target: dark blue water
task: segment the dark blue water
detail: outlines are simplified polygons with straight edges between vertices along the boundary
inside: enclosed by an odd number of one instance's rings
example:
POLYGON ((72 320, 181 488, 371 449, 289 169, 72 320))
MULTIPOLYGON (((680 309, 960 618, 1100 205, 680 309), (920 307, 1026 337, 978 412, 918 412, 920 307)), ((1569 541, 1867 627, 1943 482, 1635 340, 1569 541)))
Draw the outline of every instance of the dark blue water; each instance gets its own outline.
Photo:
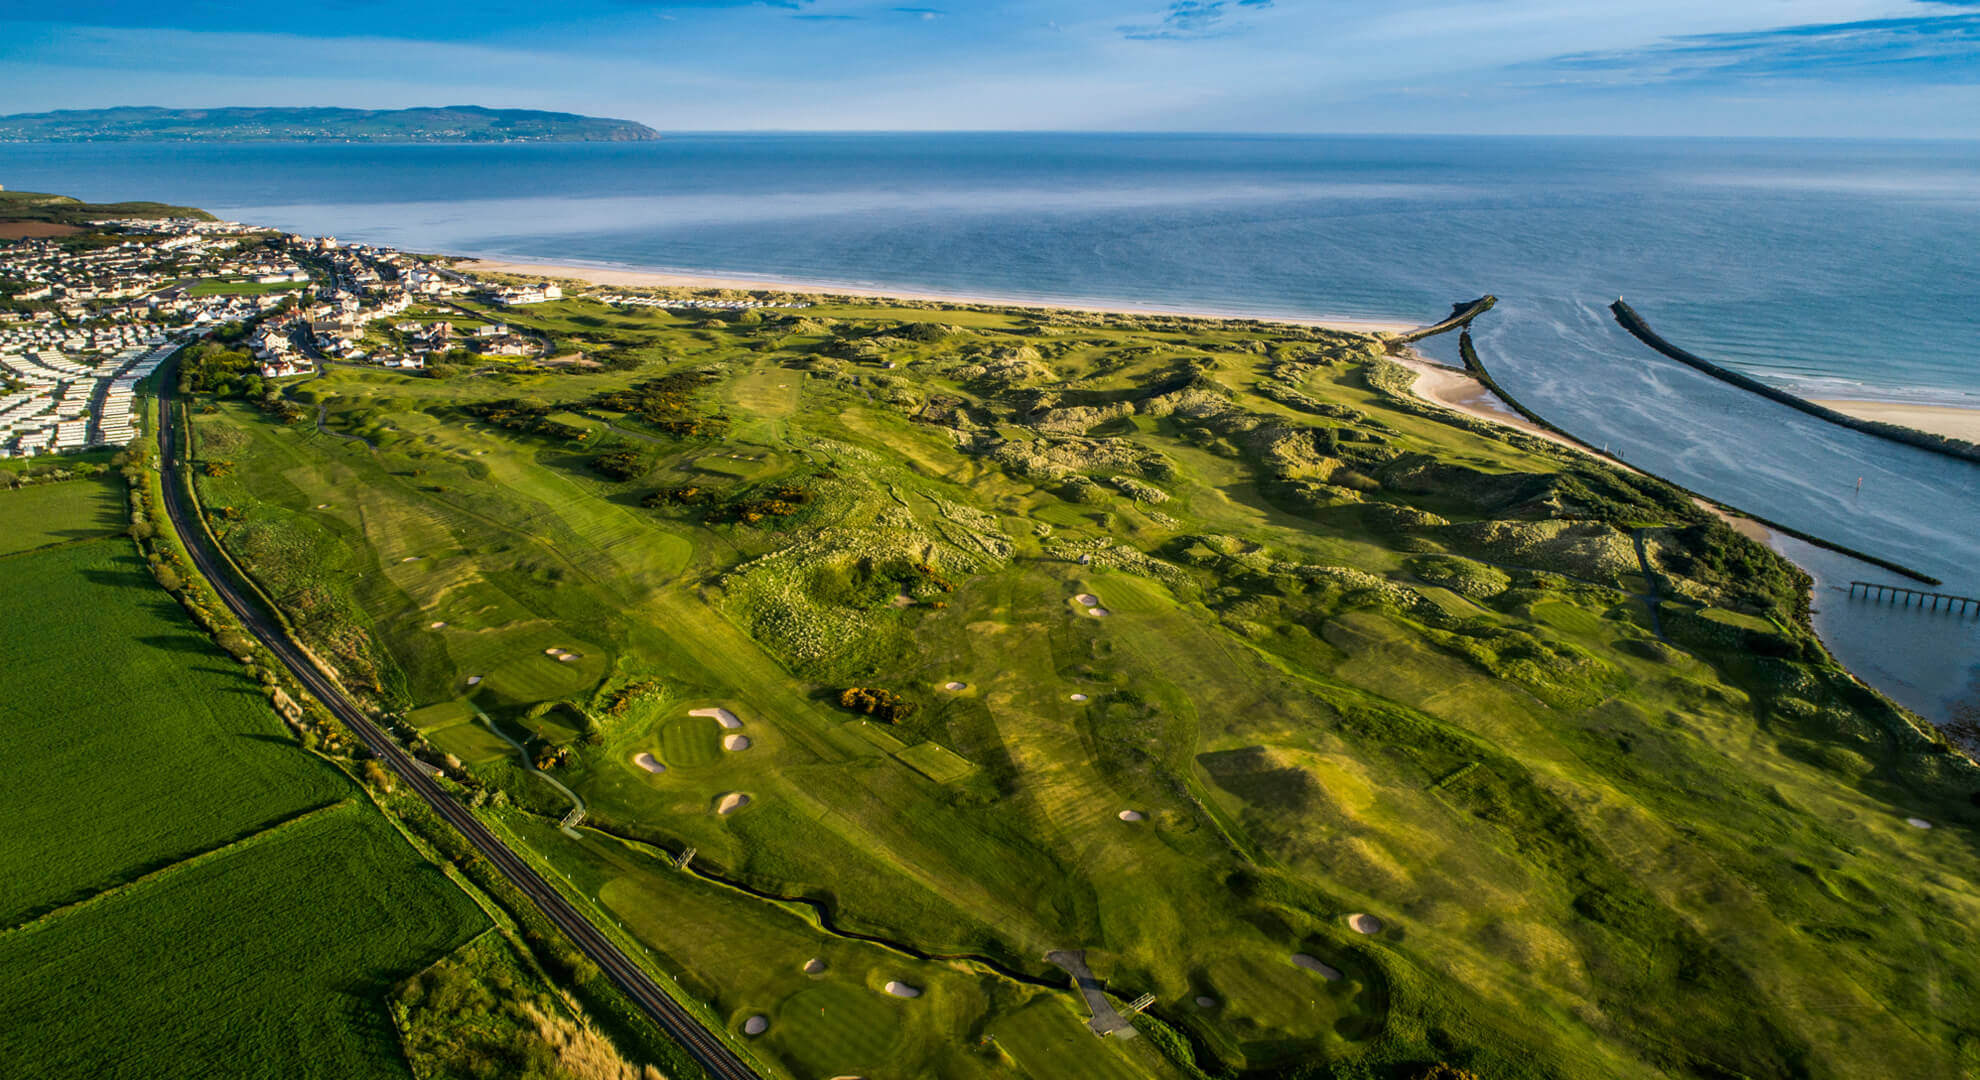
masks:
MULTIPOLYGON (((500 146, 0 145, 0 184, 100 198, 155 198, 204 206, 224 216, 416 249, 1042 299, 1109 301, 1201 311, 1427 320, 1456 299, 1494 292, 1503 302, 1480 326, 1479 349, 1511 391, 1562 426, 1646 468, 1728 503, 1942 577, 1950 591, 1980 595, 1980 468, 1848 432, 1741 392, 1652 354, 1614 326, 1605 305, 1621 294, 1674 341, 1806 394, 1980 405, 1980 143, 1730 140, 983 135, 825 136, 681 136, 653 144, 500 146)), ((1840 656, 1910 706, 1941 716, 1980 673, 1980 626, 1872 613, 1824 594, 1823 631, 1840 656)), ((1860 565, 1806 558, 1827 579, 1899 580, 1860 565)))

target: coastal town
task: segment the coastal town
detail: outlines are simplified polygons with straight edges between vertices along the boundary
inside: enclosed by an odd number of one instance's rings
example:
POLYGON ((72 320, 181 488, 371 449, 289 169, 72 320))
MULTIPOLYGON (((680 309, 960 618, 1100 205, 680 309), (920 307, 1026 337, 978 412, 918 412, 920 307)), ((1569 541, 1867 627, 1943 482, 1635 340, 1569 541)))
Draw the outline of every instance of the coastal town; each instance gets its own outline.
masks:
MULTIPOLYGON (((540 358, 549 344, 462 306, 465 301, 498 308, 562 299, 562 288, 549 282, 504 283, 477 281, 432 259, 368 244, 342 244, 333 237, 305 237, 236 223, 186 218, 110 219, 93 222, 92 244, 78 246, 67 237, 22 238, 0 248, 0 457, 28 457, 126 444, 137 435, 136 391, 182 344, 211 335, 245 333, 241 340, 264 381, 314 375, 325 363, 340 362, 416 371, 439 359, 540 358)), ((748 306, 754 301, 678 301, 685 306, 748 306)), ((649 296, 614 296, 611 301, 630 304, 660 303, 649 296)))

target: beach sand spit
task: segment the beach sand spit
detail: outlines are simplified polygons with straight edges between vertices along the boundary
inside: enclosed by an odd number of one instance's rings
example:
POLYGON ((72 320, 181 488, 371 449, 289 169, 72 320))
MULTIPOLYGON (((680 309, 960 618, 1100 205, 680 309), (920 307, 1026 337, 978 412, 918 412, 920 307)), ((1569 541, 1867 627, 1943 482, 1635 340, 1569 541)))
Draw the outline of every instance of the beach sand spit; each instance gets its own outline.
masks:
POLYGON ((1938 405, 1873 402, 1846 400, 1819 400, 1815 403, 1863 420, 1894 424, 1951 438, 1980 443, 1980 408, 1938 405))
MULTIPOLYGON (((1136 306, 932 293, 769 278, 726 277, 701 274, 503 260, 465 260, 456 266, 467 273, 496 273, 528 277, 573 279, 599 286, 637 288, 721 289, 871 298, 991 307, 1021 307, 1133 315, 1157 315, 1212 319, 1253 318, 1237 313, 1195 312, 1136 306)), ((1395 320, 1342 317, 1305 318, 1274 317, 1261 320, 1288 325, 1320 326, 1355 333, 1403 333, 1417 328, 1416 324, 1395 320)))

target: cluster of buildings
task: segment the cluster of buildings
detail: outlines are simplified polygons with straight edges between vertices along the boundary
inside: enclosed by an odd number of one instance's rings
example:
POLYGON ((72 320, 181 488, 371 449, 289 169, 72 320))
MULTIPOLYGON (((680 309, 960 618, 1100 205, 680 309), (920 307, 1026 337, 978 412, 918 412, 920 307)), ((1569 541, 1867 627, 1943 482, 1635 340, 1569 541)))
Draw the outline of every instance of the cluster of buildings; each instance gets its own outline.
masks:
POLYGON ((101 248, 71 251, 57 239, 28 239, 0 249, 0 280, 8 283, 13 303, 0 312, 0 345, 22 338, 21 326, 59 328, 63 337, 79 323, 93 331, 118 323, 196 325, 216 325, 256 315, 282 303, 281 292, 202 294, 185 283, 220 279, 263 286, 307 282, 307 271, 282 251, 259 243, 260 232, 233 223, 176 221, 148 223, 156 231, 101 248))
POLYGON ((0 352, 0 375, 5 375, 7 388, 0 396, 0 457, 30 456, 84 449, 93 446, 127 444, 138 435, 134 394, 137 383, 151 375, 179 345, 161 335, 149 342, 129 347, 111 355, 98 355, 88 364, 49 350, 0 352))
MULTIPOLYGON (((458 319, 439 309, 468 297, 503 305, 525 305, 562 299, 563 289, 549 282, 517 284, 481 283, 439 263, 384 247, 284 234, 234 223, 185 219, 135 219, 94 223, 115 230, 111 243, 76 246, 57 238, 27 239, 0 247, 0 456, 31 455, 126 443, 137 435, 132 409, 134 388, 186 340, 229 324, 254 324, 246 341, 264 378, 279 378, 312 372, 326 358, 414 370, 454 350, 495 357, 534 357, 544 343, 470 311, 458 319)), ((731 309, 810 306, 750 300, 666 300, 634 295, 605 295, 608 303, 653 307, 731 309)))

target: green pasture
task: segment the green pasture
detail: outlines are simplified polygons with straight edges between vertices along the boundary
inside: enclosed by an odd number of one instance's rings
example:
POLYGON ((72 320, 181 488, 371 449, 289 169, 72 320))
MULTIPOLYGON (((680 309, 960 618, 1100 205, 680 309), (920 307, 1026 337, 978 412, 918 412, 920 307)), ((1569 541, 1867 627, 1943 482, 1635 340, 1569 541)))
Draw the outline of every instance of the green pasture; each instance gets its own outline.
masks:
MULTIPOLYGON (((483 733, 448 703, 467 700, 517 731, 540 705, 575 752, 558 777, 585 798, 595 832, 577 844, 541 820, 514 818, 544 864, 614 919, 730 1027, 766 1015, 760 1055, 793 1076, 874 1075, 883 1056, 919 1075, 1162 1075, 1148 1040, 1098 1043, 1080 1029, 1078 1000, 950 965, 905 966, 932 988, 913 1002, 872 995, 894 960, 825 933, 788 908, 687 878, 606 834, 653 843, 765 892, 819 898, 842 927, 1057 979, 1044 953, 1076 947, 1123 1002, 1146 992, 1217 1070, 1450 1063, 1487 1077, 1953 1074, 1976 1067, 1962 1016, 1980 1010, 1975 773, 1826 663, 1808 639, 1793 572, 1728 573, 1766 558, 1712 534, 1686 498, 1539 441, 1457 421, 1393 392, 1368 340, 1302 328, 849 302, 741 315, 622 310, 575 298, 501 316, 616 363, 580 372, 417 378, 339 367, 307 390, 374 450, 227 403, 195 420, 237 464, 201 486, 209 504, 233 508, 225 539, 331 647, 376 670, 380 704, 404 709, 444 747, 483 733), (1630 531, 1648 524, 1704 628, 1791 643, 1773 656, 1655 640, 1630 531), (727 427, 690 437, 592 403, 600 395, 683 370, 709 376, 679 407, 727 427), (513 398, 624 429, 568 444, 474 419, 461 406, 513 398), (637 448, 650 471, 622 483, 587 465, 603 439, 637 448), (724 752, 715 721, 684 716, 694 702, 722 702, 744 720, 749 751, 724 752), (838 706, 847 687, 887 690, 904 705, 891 724, 838 706), (1339 983, 1290 964, 1298 951, 1343 970, 1339 983), (830 979, 802 976, 803 959, 837 949, 830 979), (741 813, 711 811, 731 791, 752 797, 741 813), (787 487, 802 495, 772 514, 763 497, 787 487), (1384 922, 1375 936, 1348 927, 1357 912, 1384 922), (1071 1046, 1106 1054, 1061 1067, 1071 1046)), ((496 747, 450 747, 497 785, 523 782, 496 747)))
POLYGON ((41 911, 74 901, 349 795, 348 782, 298 750, 254 683, 190 623, 171 596, 158 588, 129 541, 116 537, 0 559, 10 610, 0 652, 8 689, 0 698, 0 752, 15 765, 12 782, 0 788, 0 810, 18 829, 0 850, 0 925, 10 926, 41 911))
POLYGON ((486 923, 479 910, 435 868, 419 860, 393 828, 369 808, 355 803, 287 825, 183 870, 176 868, 28 926, 0 933, 0 966, 11 973, 0 988, 9 1023, 0 1026, 0 1056, 25 1076, 153 1076, 411 1077, 384 1002, 389 991, 404 978, 466 941, 486 923))
POLYGON ((128 521, 125 512, 125 485, 120 478, 112 476, 32 485, 13 490, 0 490, 0 557, 54 544, 106 536, 122 531, 128 521))
POLYGON ((155 581, 128 539, 101 537, 122 494, 95 483, 71 482, 59 497, 36 490, 0 494, 0 514, 26 514, 23 494, 35 500, 32 522, 55 545, 0 558, 0 588, 10 603, 0 654, 7 690, 0 698, 0 754, 12 766, 0 807, 11 827, 0 853, 0 1008, 0 1059, 21 1076, 410 1076, 384 1002, 393 985, 483 929, 485 917, 438 869, 423 860, 340 772, 300 748, 239 664, 213 646, 155 581))

